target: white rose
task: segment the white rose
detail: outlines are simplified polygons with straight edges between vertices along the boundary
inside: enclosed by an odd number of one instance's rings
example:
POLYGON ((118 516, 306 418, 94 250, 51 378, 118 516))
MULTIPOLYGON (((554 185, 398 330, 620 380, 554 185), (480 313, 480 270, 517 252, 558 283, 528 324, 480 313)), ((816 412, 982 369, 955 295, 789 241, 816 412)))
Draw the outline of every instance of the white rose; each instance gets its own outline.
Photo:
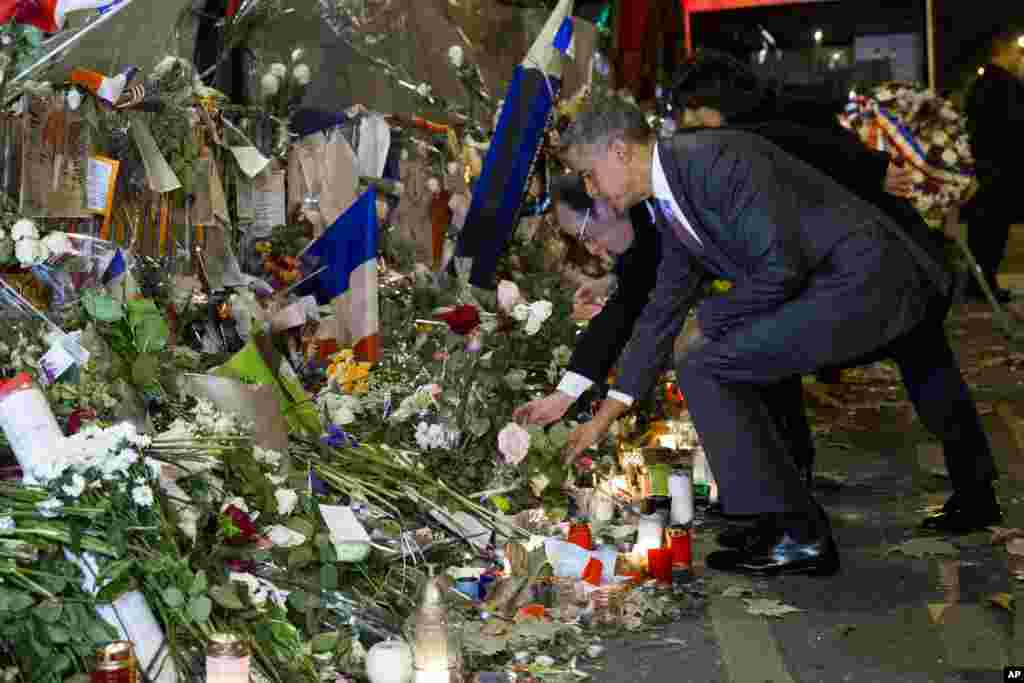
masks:
POLYGON ((261 79, 261 90, 264 97, 270 97, 276 95, 280 88, 280 79, 272 73, 267 72, 261 79))
POLYGON ((17 241, 15 245, 15 255, 19 262, 23 266, 29 266, 36 265, 43 262, 48 256, 48 251, 43 243, 36 239, 27 237, 17 241))
POLYGON ((305 535, 291 529, 282 525, 273 525, 265 530, 265 534, 275 546, 283 548, 289 548, 299 546, 305 543, 307 539, 305 535))
POLYGON ((41 502, 37 506, 37 510, 41 516, 48 518, 53 518, 59 516, 60 510, 63 506, 62 502, 56 498, 51 498, 41 502))
POLYGON ((464 62, 464 52, 462 47, 458 45, 452 45, 448 51, 448 59, 450 64, 457 69, 461 68, 464 62))
POLYGON ((303 63, 302 63, 295 66, 292 72, 292 75, 295 81, 300 85, 307 85, 311 79, 311 70, 309 66, 303 63))
POLYGON ((429 98, 432 90, 432 87, 428 84, 424 82, 419 85, 416 89, 418 95, 424 98, 429 98))
POLYGON ((298 501, 298 494, 292 489, 279 489, 275 492, 275 496, 278 506, 278 514, 282 516, 287 516, 292 513, 298 501))
POLYGON ((297 62, 301 60, 304 55, 304 51, 302 48, 298 48, 292 51, 291 58, 292 62, 297 62))
POLYGON ((154 502, 154 496, 151 487, 147 485, 138 485, 132 489, 132 493, 133 501, 138 505, 142 507, 151 507, 154 502))
POLYGON ((530 316, 530 306, 526 304, 520 303, 515 306, 512 310, 512 317, 519 322, 525 322, 530 316))
POLYGON ((254 606, 260 607, 264 605, 269 595, 269 592, 256 576, 246 573, 231 572, 229 576, 230 581, 238 582, 247 585, 249 596, 254 606))
POLYGON ((288 71, 286 65, 282 63, 274 63, 270 65, 268 72, 274 75, 277 79, 282 79, 286 78, 288 71))
POLYGON ((530 317, 534 317, 538 318, 540 322, 546 321, 551 315, 553 311, 553 304, 548 301, 538 301, 530 305, 530 317))
POLYGON ((20 219, 11 227, 11 238, 16 241, 27 238, 39 239, 39 234, 38 229, 35 223, 28 219, 20 219))
POLYGON ((534 336, 540 331, 542 323, 538 319, 534 317, 530 317, 527 321, 524 327, 525 333, 529 336, 534 336))

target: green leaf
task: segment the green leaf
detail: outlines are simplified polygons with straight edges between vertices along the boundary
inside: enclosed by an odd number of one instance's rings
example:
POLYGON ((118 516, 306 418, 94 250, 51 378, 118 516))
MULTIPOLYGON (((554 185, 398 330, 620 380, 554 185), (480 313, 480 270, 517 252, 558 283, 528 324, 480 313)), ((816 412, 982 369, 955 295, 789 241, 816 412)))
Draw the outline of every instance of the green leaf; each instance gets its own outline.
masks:
POLYGON ((312 548, 306 545, 293 549, 289 554, 287 560, 287 565, 289 569, 300 569, 314 561, 314 554, 312 548))
POLYGON ((159 359, 156 355, 148 353, 143 353, 137 357, 132 366, 132 382, 138 386, 143 387, 151 384, 158 378, 160 370, 160 363, 159 359))
POLYGON ((310 522, 300 517, 294 517, 296 518, 289 519, 285 526, 303 535, 308 539, 313 537, 315 533, 315 526, 310 522))
POLYGON ((484 416, 478 416, 472 420, 469 426, 469 429, 472 434, 478 438, 485 436, 490 429, 491 425, 490 419, 484 416))
POLYGON ((206 623, 209 619, 211 614, 213 605, 211 599, 204 595, 200 595, 192 599, 188 606, 188 612, 191 618, 198 624, 206 623))
POLYGON ((197 596, 206 592, 208 588, 208 581, 204 570, 199 570, 194 577, 189 589, 189 594, 193 596, 197 596))
POLYGON ((49 600, 38 605, 34 611, 35 617, 47 624, 54 624, 59 620, 63 612, 63 604, 55 600, 49 600))
POLYGON ((245 605, 238 595, 233 582, 225 585, 216 585, 210 588, 210 597, 220 606, 226 609, 233 610, 241 610, 245 609, 245 605))
POLYGON ((105 322, 114 322, 123 319, 124 315, 124 311, 121 303, 111 297, 93 292, 89 292, 83 298, 83 304, 90 316, 97 320, 105 322))
POLYGON ((152 299, 132 299, 127 304, 127 310, 130 319, 139 319, 151 315, 160 315, 160 311, 152 299))
POLYGON ((162 596, 167 605, 172 608, 179 608, 183 606, 185 602, 185 596, 180 590, 174 587, 171 587, 164 590, 162 596))
POLYGON ((136 337, 136 346, 142 353, 159 351, 165 348, 169 339, 170 331, 166 321, 161 316, 150 316, 142 319, 133 327, 136 337))
POLYGON ((338 632, 320 633, 311 640, 311 649, 313 654, 319 654, 330 653, 335 651, 340 640, 340 635, 338 632))
POLYGON ((46 629, 47 635, 52 643, 57 644, 67 644, 71 639, 70 633, 65 627, 54 625, 48 625, 46 629))
POLYGON ((336 549, 327 534, 319 534, 317 537, 317 543, 319 548, 320 560, 321 563, 329 564, 336 563, 338 560, 336 549))
POLYGON ((337 568, 333 565, 322 565, 320 571, 320 581, 322 589, 330 591, 337 590, 338 586, 338 575, 337 568))
POLYGON ((88 627, 87 632, 94 644, 103 644, 110 641, 112 638, 112 634, 108 626, 104 623, 97 621, 93 621, 93 623, 88 627))
POLYGON ((303 591, 291 591, 287 598, 287 603, 292 609, 301 612, 306 610, 308 594, 303 591))
POLYGON ((548 431, 548 439, 552 447, 561 450, 567 445, 571 432, 567 426, 562 423, 557 423, 548 431))

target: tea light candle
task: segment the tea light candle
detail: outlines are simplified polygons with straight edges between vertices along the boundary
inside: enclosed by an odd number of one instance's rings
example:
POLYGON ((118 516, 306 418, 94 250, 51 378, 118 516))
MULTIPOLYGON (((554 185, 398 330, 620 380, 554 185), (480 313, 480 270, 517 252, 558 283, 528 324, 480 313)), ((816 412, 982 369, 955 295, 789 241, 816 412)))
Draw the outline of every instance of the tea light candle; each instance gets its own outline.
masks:
POLYGON ((408 683, 412 677, 413 671, 412 667, 413 657, 410 647, 402 640, 386 640, 376 644, 368 651, 366 659, 366 672, 371 683, 408 683))
POLYGON ((371 683, 408 683, 413 677, 413 650, 403 640, 384 640, 371 647, 367 655, 367 676, 371 683))

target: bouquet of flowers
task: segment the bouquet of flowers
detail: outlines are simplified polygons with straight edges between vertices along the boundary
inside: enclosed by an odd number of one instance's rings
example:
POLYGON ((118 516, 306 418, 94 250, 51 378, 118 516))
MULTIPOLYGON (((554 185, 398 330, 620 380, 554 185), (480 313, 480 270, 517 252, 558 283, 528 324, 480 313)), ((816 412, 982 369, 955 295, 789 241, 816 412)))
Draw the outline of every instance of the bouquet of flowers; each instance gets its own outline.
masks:
POLYGON ((870 95, 853 94, 840 120, 843 125, 857 133, 863 142, 871 148, 887 152, 895 159, 902 159, 912 166, 914 185, 909 198, 930 224, 941 224, 946 212, 966 199, 973 180, 973 163, 964 119, 949 102, 913 85, 893 82, 884 84, 874 89, 870 95))

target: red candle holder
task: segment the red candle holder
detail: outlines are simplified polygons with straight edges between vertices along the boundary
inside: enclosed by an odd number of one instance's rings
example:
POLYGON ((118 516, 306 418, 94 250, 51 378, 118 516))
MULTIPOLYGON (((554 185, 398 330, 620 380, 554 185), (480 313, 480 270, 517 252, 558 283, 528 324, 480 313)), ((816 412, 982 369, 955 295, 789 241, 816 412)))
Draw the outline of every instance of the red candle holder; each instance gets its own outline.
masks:
POLYGON ((648 571, 649 575, 660 583, 670 584, 672 581, 672 561, 671 550, 666 548, 648 549, 648 571))
POLYGON ((567 541, 576 545, 586 550, 593 550, 593 540, 590 525, 587 523, 577 523, 571 525, 567 537, 567 541))
POLYGON ((692 561, 692 541, 689 527, 683 526, 671 526, 667 531, 672 566, 679 568, 691 569, 692 561))

